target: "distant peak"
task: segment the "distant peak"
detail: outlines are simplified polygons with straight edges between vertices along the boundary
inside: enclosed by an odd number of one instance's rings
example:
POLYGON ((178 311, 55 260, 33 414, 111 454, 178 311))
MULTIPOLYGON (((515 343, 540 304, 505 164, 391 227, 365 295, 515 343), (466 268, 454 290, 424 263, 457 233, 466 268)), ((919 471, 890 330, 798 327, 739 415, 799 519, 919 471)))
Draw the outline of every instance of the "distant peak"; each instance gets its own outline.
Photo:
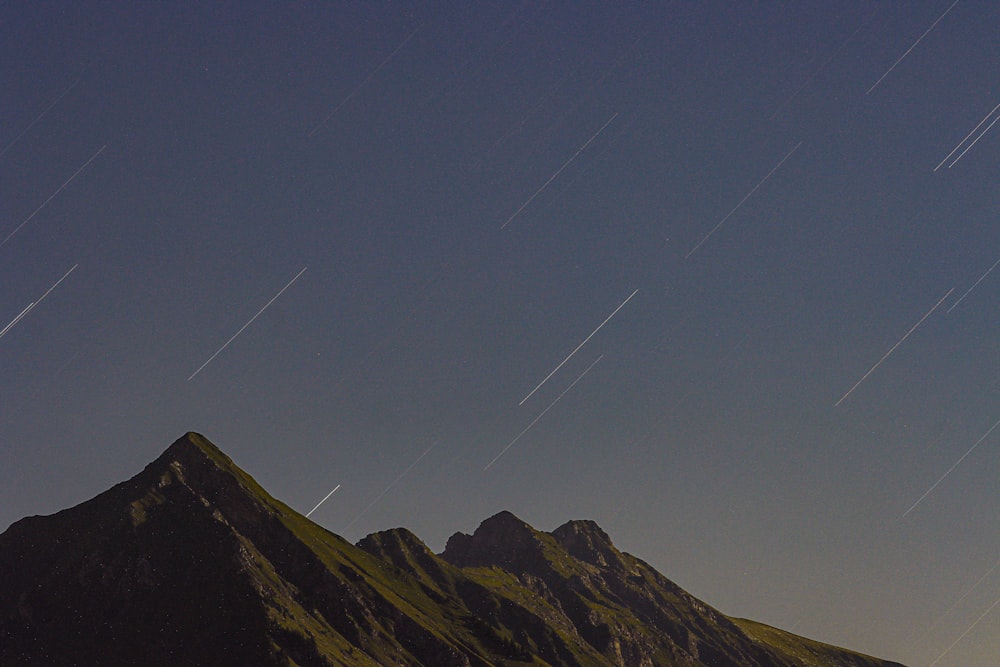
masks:
POLYGON ((429 551, 425 544, 412 532, 408 529, 400 527, 370 534, 360 540, 356 545, 370 553, 374 553, 388 549, 414 551, 429 551))
POLYGON ((571 520, 555 529, 552 533, 558 540, 560 535, 565 536, 578 536, 585 537, 590 540, 610 546, 613 546, 610 538, 604 530, 595 522, 591 520, 571 520))
POLYGON ((429 548, 412 532, 404 528, 396 528, 371 534, 360 540, 356 546, 370 554, 389 562, 402 570, 421 576, 428 575, 437 580, 441 580, 445 578, 441 567, 441 563, 429 548))
POLYGON ((534 542, 538 531, 509 511, 504 510, 482 521, 472 536, 473 539, 487 545, 493 545, 522 544, 526 542, 534 542))
POLYGON ((510 512, 505 510, 485 519, 471 536, 460 532, 449 538, 442 556, 448 561, 459 566, 510 564, 526 552, 536 550, 538 539, 536 530, 510 512))
POLYGON ((496 514, 482 521, 476 532, 477 534, 482 530, 492 530, 498 528, 533 531, 532 527, 508 510, 502 510, 496 514))
POLYGON ((562 547, 575 558, 599 567, 622 570, 626 569, 621 553, 613 544, 609 536, 600 528, 596 522, 589 520, 572 520, 553 530, 551 534, 562 547))

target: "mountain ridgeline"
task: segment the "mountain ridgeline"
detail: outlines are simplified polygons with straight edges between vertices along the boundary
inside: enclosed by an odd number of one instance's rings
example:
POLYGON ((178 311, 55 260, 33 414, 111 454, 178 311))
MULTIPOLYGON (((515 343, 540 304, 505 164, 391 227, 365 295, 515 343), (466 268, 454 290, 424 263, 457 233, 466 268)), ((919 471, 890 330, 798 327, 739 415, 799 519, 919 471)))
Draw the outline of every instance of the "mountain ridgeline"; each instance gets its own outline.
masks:
POLYGON ((354 546, 273 498, 206 438, 189 432, 133 478, 77 506, 49 516, 22 518, 0 536, 0 665, 236 665, 485 667, 517 665, 779 667, 890 667, 898 664, 816 642, 755 622, 728 617, 690 595, 641 560, 618 550, 595 522, 570 521, 550 533, 539 531, 505 511, 485 520, 472 535, 456 533, 439 556, 402 527, 369 535, 354 546))

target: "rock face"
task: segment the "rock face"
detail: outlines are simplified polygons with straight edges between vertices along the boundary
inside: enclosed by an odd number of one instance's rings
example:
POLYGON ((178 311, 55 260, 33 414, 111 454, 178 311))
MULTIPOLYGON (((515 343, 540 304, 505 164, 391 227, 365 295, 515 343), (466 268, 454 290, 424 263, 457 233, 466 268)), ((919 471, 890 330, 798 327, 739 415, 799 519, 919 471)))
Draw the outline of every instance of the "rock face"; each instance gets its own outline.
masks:
POLYGON ((442 558, 462 568, 496 567, 514 575, 520 583, 553 606, 582 640, 609 664, 638 666, 707 664, 722 667, 772 666, 790 664, 757 644, 724 615, 692 597, 643 562, 616 549, 605 532, 592 521, 570 521, 551 533, 538 532, 506 511, 484 521, 472 536, 457 534, 449 540, 442 558))
POLYGON ((540 532, 506 511, 489 518, 471 535, 455 534, 439 557, 410 532, 401 528, 368 535, 355 547, 274 499, 204 437, 189 432, 137 476, 75 507, 50 516, 21 519, 0 536, 0 665, 425 665, 429 667, 507 665, 696 665, 784 667, 799 665, 890 667, 891 663, 808 640, 761 624, 728 618, 685 592, 643 562, 618 550, 593 521, 570 521, 550 533, 540 532))

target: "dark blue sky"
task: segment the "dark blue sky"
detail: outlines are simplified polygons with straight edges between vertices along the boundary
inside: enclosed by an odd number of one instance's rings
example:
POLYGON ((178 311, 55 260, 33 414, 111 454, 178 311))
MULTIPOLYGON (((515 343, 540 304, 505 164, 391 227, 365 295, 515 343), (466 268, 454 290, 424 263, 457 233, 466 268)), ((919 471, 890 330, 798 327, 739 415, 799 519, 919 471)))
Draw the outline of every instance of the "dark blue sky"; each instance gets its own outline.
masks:
POLYGON ((1000 311, 1000 189, 997 127, 1000 8, 994 2, 901 3, 375 3, 295 4, 11 3, 0 10, 0 324, 14 323, 0 336, 0 525, 75 504, 135 473, 186 430, 202 431, 281 499, 304 512, 342 483, 311 518, 349 539, 404 524, 439 551, 449 535, 505 508, 546 531, 571 518, 594 518, 618 543, 720 610, 914 665, 993 665, 1000 650, 1000 508, 996 492, 1000 466, 1000 311))

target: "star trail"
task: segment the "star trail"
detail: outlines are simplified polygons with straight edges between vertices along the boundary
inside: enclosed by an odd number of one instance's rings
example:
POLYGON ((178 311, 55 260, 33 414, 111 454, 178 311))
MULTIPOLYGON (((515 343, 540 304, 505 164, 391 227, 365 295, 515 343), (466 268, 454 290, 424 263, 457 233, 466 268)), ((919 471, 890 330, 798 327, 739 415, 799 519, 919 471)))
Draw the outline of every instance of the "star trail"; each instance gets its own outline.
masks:
POLYGON ((203 432, 280 499, 352 542, 374 531, 406 525, 439 552, 450 535, 504 509, 545 530, 575 518, 596 520, 616 542, 721 611, 913 666, 993 667, 1000 652, 1000 500, 997 495, 1000 338, 1000 141, 996 70, 1000 5, 949 0, 906 3, 460 3, 169 4, 9 3, 0 8, 0 477, 0 526, 74 505, 130 476, 186 431, 203 432))

